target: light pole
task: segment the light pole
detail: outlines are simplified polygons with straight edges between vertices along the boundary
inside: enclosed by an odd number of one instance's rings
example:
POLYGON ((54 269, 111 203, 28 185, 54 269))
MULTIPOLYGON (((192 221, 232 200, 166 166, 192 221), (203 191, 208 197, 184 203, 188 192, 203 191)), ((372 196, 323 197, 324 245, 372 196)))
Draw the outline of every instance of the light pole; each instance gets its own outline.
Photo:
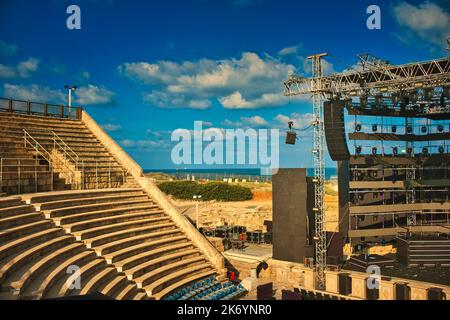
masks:
POLYGON ((203 196, 199 195, 194 195, 193 198, 196 202, 196 228, 199 229, 199 211, 198 202, 201 198, 203 196), (198 201, 197 200, 198 198, 198 201))
POLYGON ((64 88, 68 90, 68 100, 69 114, 71 113, 72 99, 72 91, 75 91, 77 88, 77 86, 73 85, 70 86, 66 84, 64 87, 64 88))

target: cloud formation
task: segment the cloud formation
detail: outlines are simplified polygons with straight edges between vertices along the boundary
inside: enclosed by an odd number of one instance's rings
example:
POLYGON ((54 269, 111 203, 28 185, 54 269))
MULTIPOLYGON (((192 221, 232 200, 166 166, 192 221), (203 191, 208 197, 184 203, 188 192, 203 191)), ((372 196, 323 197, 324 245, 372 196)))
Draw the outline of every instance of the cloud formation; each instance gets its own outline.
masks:
POLYGON ((9 66, 0 64, 0 78, 8 79, 17 78, 31 78, 32 74, 38 71, 40 60, 31 57, 21 62, 14 66, 9 66))
MULTIPOLYGON (((56 90, 49 87, 36 84, 25 85, 9 84, 8 83, 3 85, 3 95, 6 97, 10 97, 16 99, 27 100, 39 102, 45 102, 58 104, 63 103, 67 103, 67 92, 63 90, 56 90)), ((89 84, 88 86, 78 88, 74 93, 75 97, 74 102, 81 105, 100 105, 110 103, 114 94, 114 93, 102 86, 97 86, 89 84)))
POLYGON ((160 61, 152 63, 146 62, 136 62, 124 63, 118 67, 119 73, 123 76, 148 85, 152 87, 152 91, 144 95, 144 100, 158 107, 167 108, 183 108, 208 109, 216 100, 226 109, 252 109, 285 105, 288 101, 283 95, 282 82, 295 71, 295 67, 276 58, 266 55, 262 57, 255 53, 245 51, 239 59, 232 58, 220 60, 201 59, 197 61, 174 62, 170 61, 160 61))
POLYGON ((397 37, 404 42, 417 42, 417 35, 422 42, 426 42, 444 48, 446 41, 446 39, 450 37, 450 13, 445 10, 435 3, 427 1, 423 3, 415 6, 406 2, 401 2, 393 6, 392 10, 394 18, 397 23, 402 29, 401 34, 397 34, 397 37))

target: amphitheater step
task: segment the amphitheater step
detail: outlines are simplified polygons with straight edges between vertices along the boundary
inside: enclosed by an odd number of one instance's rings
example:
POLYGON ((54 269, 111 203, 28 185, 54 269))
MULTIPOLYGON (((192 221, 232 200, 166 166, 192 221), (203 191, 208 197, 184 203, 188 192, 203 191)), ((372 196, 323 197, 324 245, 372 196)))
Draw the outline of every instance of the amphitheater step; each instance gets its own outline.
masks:
POLYGON ((137 254, 147 251, 151 248, 154 248, 166 244, 171 243, 188 242, 187 236, 183 235, 181 236, 173 237, 142 243, 122 249, 117 251, 103 256, 110 265, 116 262, 137 254))
POLYGON ((148 225, 143 227, 133 228, 122 230, 115 232, 105 234, 84 240, 84 242, 88 248, 99 247, 104 245, 108 245, 113 242, 117 241, 142 234, 152 231, 157 230, 168 230, 159 232, 169 232, 167 233, 178 232, 174 229, 176 225, 172 222, 168 223, 164 223, 148 225))
POLYGON ((159 256, 174 253, 185 250, 191 250, 193 247, 192 243, 188 242, 179 243, 160 247, 159 248, 143 252, 139 254, 133 255, 130 257, 120 261, 115 262, 114 264, 119 272, 122 272, 134 267, 135 267, 159 256))

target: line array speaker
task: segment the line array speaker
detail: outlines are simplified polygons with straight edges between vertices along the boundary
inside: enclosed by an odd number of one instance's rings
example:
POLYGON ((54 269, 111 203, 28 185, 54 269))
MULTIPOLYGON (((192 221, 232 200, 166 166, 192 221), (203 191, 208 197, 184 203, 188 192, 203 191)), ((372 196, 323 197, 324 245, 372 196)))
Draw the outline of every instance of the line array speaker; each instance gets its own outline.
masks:
POLYGON ((324 103, 324 123, 325 135, 328 149, 331 159, 335 161, 344 161, 350 159, 350 153, 347 146, 345 129, 344 114, 344 109, 347 102, 342 100, 334 100, 332 101, 328 101, 324 103))

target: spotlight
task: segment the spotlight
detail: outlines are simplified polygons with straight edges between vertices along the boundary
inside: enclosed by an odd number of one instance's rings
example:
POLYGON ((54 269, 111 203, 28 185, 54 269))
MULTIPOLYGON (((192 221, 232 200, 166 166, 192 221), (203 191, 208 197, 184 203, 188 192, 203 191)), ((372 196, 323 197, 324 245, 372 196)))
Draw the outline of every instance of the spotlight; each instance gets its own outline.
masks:
POLYGON ((356 148, 356 154, 361 154, 362 150, 362 148, 363 147, 359 146, 357 147, 356 148))
POLYGON ((393 147, 393 155, 396 156, 398 155, 398 147, 393 147))
POLYGON ((428 132, 427 131, 427 127, 426 126, 422 126, 421 128, 421 132, 424 133, 428 132))
POLYGON ((289 131, 289 133, 288 131, 286 137, 286 141, 285 143, 289 145, 295 145, 296 143, 297 136, 296 132, 289 131))
POLYGON ((413 128, 411 126, 407 126, 406 128, 406 132, 409 134, 413 132, 413 128))
POLYGON ((359 132, 363 129, 362 128, 361 124, 356 124, 355 126, 355 130, 358 132, 359 132))
POLYGON ((445 152, 445 148, 442 146, 440 146, 439 149, 438 148, 440 154, 443 154, 445 152))
POLYGON ((438 125, 437 129, 439 133, 440 132, 443 132, 444 130, 444 126, 442 125, 438 125))
POLYGON ((427 155, 428 153, 428 149, 429 148, 426 147, 422 148, 422 151, 423 155, 427 155))
POLYGON ((393 125, 395 126, 392 126, 392 133, 396 133, 397 131, 397 126, 393 125))
POLYGON ((372 150, 372 154, 375 155, 377 154, 377 147, 373 147, 372 150))
POLYGON ((409 147, 408 146, 407 151, 408 156, 412 156, 413 154, 413 148, 409 147))
POLYGON ((377 125, 373 125, 372 127, 372 131, 375 132, 377 132, 378 128, 378 126, 377 125))

